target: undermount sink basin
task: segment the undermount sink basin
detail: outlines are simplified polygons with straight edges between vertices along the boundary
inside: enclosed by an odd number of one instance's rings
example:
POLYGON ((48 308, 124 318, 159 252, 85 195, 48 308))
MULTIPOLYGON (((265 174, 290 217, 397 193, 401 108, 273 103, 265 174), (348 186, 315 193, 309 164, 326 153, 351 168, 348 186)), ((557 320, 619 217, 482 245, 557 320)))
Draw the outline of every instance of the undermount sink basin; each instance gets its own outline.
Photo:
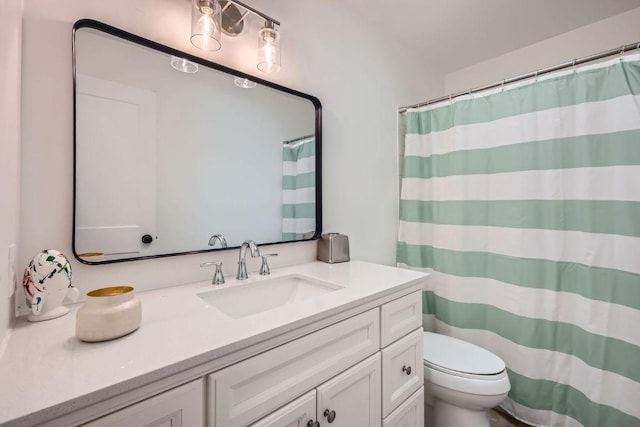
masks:
POLYGON ((197 294, 202 299, 231 318, 241 318, 279 307, 296 303, 314 298, 342 288, 341 286, 311 278, 300 274, 292 274, 285 276, 272 278, 244 284, 232 285, 197 294))

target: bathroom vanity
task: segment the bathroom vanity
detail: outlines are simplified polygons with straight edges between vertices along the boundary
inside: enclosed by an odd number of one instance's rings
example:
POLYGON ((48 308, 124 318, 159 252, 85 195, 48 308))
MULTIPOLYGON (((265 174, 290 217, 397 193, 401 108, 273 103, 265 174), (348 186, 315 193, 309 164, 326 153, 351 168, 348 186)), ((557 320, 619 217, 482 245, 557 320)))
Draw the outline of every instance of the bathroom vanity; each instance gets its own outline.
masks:
POLYGON ((66 426, 172 425, 229 427, 236 426, 423 426, 422 291, 427 274, 356 261, 333 265, 317 262, 275 270, 267 278, 253 274, 245 281, 228 280, 223 286, 212 286, 208 280, 139 294, 144 315, 140 329, 125 337, 101 343, 83 343, 74 336, 76 307, 65 317, 35 324, 19 321, 0 360, 0 424, 66 426))

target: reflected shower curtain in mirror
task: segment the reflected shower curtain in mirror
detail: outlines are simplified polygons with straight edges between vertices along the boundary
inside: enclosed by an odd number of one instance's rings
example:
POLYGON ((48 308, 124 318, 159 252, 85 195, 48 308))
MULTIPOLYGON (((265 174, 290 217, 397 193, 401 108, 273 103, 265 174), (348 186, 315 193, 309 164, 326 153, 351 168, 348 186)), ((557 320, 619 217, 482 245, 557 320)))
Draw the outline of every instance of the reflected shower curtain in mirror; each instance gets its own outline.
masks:
POLYGON ((283 181, 282 240, 296 240, 312 236, 316 226, 315 212, 316 208, 315 199, 315 137, 311 136, 283 144, 283 181))
POLYGON ((640 426, 640 55, 635 54, 602 63, 554 73, 541 78, 467 96, 407 112, 397 252, 397 265, 432 273, 423 299, 424 327, 486 347, 505 360, 513 389, 502 406, 518 418, 537 425, 570 426, 640 426))

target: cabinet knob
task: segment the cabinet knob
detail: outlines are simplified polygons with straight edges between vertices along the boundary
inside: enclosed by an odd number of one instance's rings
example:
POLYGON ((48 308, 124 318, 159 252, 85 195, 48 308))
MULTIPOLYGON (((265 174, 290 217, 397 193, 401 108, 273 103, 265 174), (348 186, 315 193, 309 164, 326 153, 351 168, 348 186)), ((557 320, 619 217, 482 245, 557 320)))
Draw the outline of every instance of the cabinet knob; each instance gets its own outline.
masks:
POLYGON ((336 417, 336 412, 333 410, 326 409, 323 414, 327 419, 328 423, 333 423, 336 417))
POLYGON ((309 420, 307 424, 307 427, 320 427, 320 423, 317 421, 309 420))
POLYGON ((141 241, 146 244, 148 244, 152 243, 153 239, 152 235, 146 234, 142 236, 141 241))
POLYGON ((406 373, 408 375, 410 375, 412 370, 410 366, 403 366, 402 371, 406 373))

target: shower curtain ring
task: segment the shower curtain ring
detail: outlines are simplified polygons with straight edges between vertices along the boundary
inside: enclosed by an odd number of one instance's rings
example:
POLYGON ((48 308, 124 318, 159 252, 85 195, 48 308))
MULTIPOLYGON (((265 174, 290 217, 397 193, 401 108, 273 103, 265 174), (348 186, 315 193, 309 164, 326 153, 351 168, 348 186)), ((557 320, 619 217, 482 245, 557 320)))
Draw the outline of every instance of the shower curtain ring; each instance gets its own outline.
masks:
POLYGON ((501 87, 501 92, 505 91, 504 90, 506 79, 503 79, 501 87))
POLYGON ((574 74, 576 71, 576 65, 577 59, 574 59, 572 63, 572 67, 574 74))

